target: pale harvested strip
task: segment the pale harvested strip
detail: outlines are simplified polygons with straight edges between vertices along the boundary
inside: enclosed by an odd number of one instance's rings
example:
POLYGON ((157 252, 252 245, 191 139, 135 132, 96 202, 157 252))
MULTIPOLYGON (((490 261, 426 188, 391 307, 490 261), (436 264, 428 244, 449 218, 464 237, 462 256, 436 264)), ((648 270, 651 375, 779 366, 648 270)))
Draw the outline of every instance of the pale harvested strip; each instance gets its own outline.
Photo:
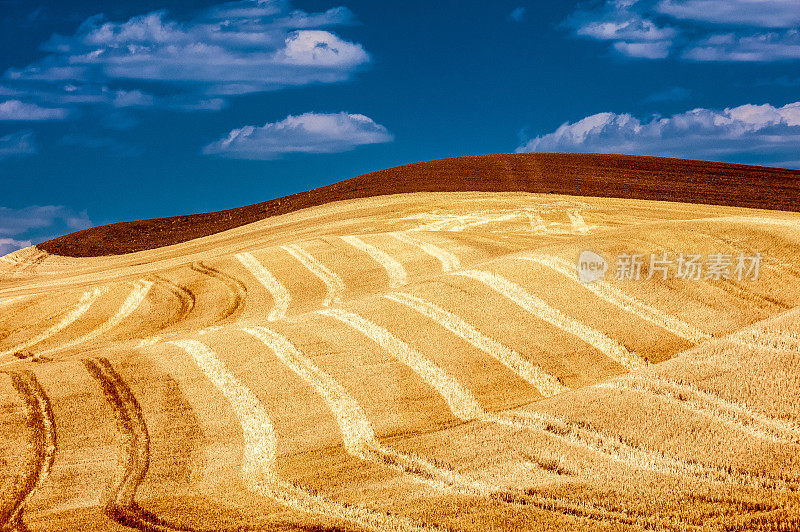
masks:
POLYGON ((389 278, 389 285, 393 288, 407 284, 407 274, 403 265, 384 251, 370 244, 355 236, 342 236, 341 239, 352 246, 368 255, 385 269, 389 278))
POLYGON ((590 283, 582 283, 578 281, 576 265, 559 257, 536 254, 518 258, 537 263, 569 278, 601 298, 618 307, 658 326, 675 335, 695 343, 700 343, 712 339, 710 335, 698 328, 634 298, 607 281, 601 280, 590 283))
MULTIPOLYGON (((317 313, 338 319, 363 334, 410 368, 442 396, 452 413, 457 417, 466 421, 478 421, 498 424, 522 430, 546 430, 550 425, 535 423, 528 419, 512 415, 487 413, 480 406, 475 397, 456 380, 439 368, 424 356, 393 335, 389 331, 354 313, 340 309, 324 309, 317 313)), ((610 520, 634 524, 651 524, 659 520, 645 516, 603 509, 582 501, 577 502, 537 495, 532 491, 522 494, 496 492, 487 487, 492 490, 491 497, 511 503, 528 504, 567 515, 581 516, 606 522, 610 520)), ((560 432, 551 432, 555 436, 559 436, 560 432)))
POLYGON ((520 216, 520 214, 516 212, 508 213, 497 216, 487 216, 475 221, 464 223, 454 226, 451 230, 455 232, 460 232, 470 228, 491 223, 496 223, 510 221, 520 216))
POLYGON ((265 497, 273 499, 299 512, 306 512, 353 523, 366 529, 378 531, 417 531, 436 530, 436 528, 416 523, 401 517, 383 513, 364 507, 345 505, 308 492, 279 478, 275 466, 277 454, 277 441, 273 426, 264 407, 253 392, 240 383, 211 348, 200 342, 192 340, 178 340, 170 343, 184 350, 226 399, 231 406, 242 428, 245 445, 242 467, 242 478, 247 489, 265 497))
POLYGON ((234 255, 240 262, 267 290, 270 294, 273 300, 273 307, 267 317, 268 321, 275 321, 285 318, 288 309, 291 301, 291 297, 289 292, 274 276, 270 271, 266 268, 250 253, 245 252, 234 255))
POLYGON ((341 309, 324 309, 319 313, 337 319, 368 337, 383 349, 409 367, 443 397, 451 411, 458 418, 466 421, 478 419, 483 416, 483 412, 476 398, 457 381, 424 356, 393 335, 387 330, 355 313, 341 309))
POLYGON ((529 293, 518 285, 494 273, 478 270, 459 271, 454 274, 470 278, 483 283, 518 305, 525 310, 552 325, 579 338, 583 341, 601 351, 627 369, 632 370, 646 366, 647 362, 636 354, 630 352, 617 341, 550 306, 541 299, 529 293))
POLYGON ((520 429, 544 431, 554 438, 582 449, 598 453, 618 463, 666 475, 699 479, 708 482, 747 486, 755 488, 781 491, 785 490, 798 491, 800 483, 793 479, 778 478, 749 472, 738 471, 722 466, 711 466, 691 461, 686 461, 665 455, 661 452, 642 448, 631 444, 619 437, 599 431, 588 429, 581 425, 542 413, 526 411, 512 414, 498 414, 491 417, 493 422, 520 429))
POLYGON ((52 409, 48 398, 32 371, 10 373, 12 385, 24 401, 26 412, 26 422, 31 438, 28 445, 30 456, 26 469, 26 475, 14 500, 0 501, 0 530, 27 530, 21 518, 27 503, 48 477, 54 463, 56 448, 56 429, 52 409))
POLYGON ((87 312, 96 299, 108 291, 108 287, 99 287, 88 291, 83 294, 80 300, 58 323, 36 336, 0 353, 0 355, 9 355, 28 348, 41 342, 51 337, 74 322, 87 312))
POLYGON ((586 223, 579 211, 571 211, 567 213, 575 231, 581 234, 585 234, 590 232, 590 228, 586 223))
POLYGON ((543 218, 540 213, 534 211, 530 211, 526 213, 530 221, 531 226, 532 230, 539 233, 543 233, 547 232, 547 227, 543 218))
POLYGON ((306 251, 301 248, 297 245, 286 245, 280 247, 283 249, 297 260, 326 285, 328 292, 323 304, 329 306, 338 302, 345 288, 344 283, 340 277, 329 269, 306 251))
POLYGON ((114 315, 99 326, 93 330, 79 337, 75 338, 56 347, 40 352, 43 353, 49 353, 69 348, 98 337, 106 333, 118 325, 132 314, 141 304, 144 300, 154 284, 152 281, 144 280, 140 280, 135 283, 132 291, 114 315))
POLYGON ((653 395, 710 419, 717 420, 755 437, 773 442, 800 445, 800 428, 797 424, 770 417, 754 411, 746 406, 728 401, 700 389, 694 385, 674 382, 658 377, 636 376, 632 375, 625 379, 614 380, 597 386, 603 388, 626 390, 653 395))
POLYGON ((451 469, 446 469, 435 465, 425 460, 386 448, 377 440, 370 422, 360 405, 339 383, 325 373, 286 338, 264 327, 246 327, 241 330, 255 337, 267 346, 279 359, 308 384, 324 399, 336 419, 343 437, 345 447, 349 454, 364 460, 376 461, 413 476, 439 489, 450 491, 454 488, 461 493, 474 496, 487 495, 493 487, 463 476, 451 469))
POLYGON ((0 301, 0 307, 3 307, 11 304, 22 299, 27 296, 17 296, 0 301))
POLYGON ((437 259, 442 265, 442 272, 448 272, 456 270, 461 267, 460 260, 457 256, 437 246, 424 241, 420 239, 414 238, 403 232, 394 232, 389 234, 396 239, 402 242, 416 247, 425 253, 437 259))
POLYGON ((757 329, 745 331, 726 338, 725 341, 730 341, 748 348, 790 351, 800 351, 800 335, 786 331, 768 331, 757 329))
POLYGON ((540 367, 531 363, 518 353, 512 349, 483 334, 458 316, 424 299, 405 293, 388 294, 384 297, 410 308, 433 320, 440 325, 458 336, 472 345, 488 354, 503 364, 536 388, 542 396, 548 397, 569 390, 555 377, 540 367))

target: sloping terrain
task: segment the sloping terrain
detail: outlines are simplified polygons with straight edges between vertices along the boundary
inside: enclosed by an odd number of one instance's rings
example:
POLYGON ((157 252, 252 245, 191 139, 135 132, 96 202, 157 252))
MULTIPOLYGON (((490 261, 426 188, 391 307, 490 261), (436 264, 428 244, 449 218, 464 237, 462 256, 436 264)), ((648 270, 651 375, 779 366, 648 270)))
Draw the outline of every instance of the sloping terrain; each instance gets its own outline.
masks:
POLYGON ((276 216, 190 241, 122 255, 66 258, 31 247, 0 259, 0 524, 10 530, 798 530, 800 515, 800 214, 722 206, 520 192, 421 192, 339 201, 276 216), (758 279, 664 279, 645 262, 640 280, 615 280, 617 256, 665 253, 763 257, 758 279), (576 259, 583 250, 597 251, 611 262, 606 280, 583 285, 576 277, 576 259))
POLYGON ((301 209, 336 201, 391 194, 423 192, 524 192, 685 202, 792 211, 800 211, 800 171, 712 162, 650 157, 596 154, 537 153, 521 153, 462 157, 411 164, 374 172, 312 190, 257 204, 216 212, 119 223, 87 229, 40 244, 37 248, 48 253, 66 256, 85 257, 135 252, 187 241, 301 209))

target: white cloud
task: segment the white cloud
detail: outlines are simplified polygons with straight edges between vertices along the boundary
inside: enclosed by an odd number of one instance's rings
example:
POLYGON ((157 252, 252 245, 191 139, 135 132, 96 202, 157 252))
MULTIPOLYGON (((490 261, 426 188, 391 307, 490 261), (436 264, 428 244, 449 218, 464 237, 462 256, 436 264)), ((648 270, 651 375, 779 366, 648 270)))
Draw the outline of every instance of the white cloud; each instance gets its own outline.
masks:
POLYGON ((19 100, 7 100, 0 103, 0 120, 5 121, 33 121, 62 120, 68 117, 69 110, 61 108, 48 108, 42 107, 36 104, 26 103, 19 100))
POLYGON ((280 122, 268 123, 261 127, 247 126, 232 130, 227 136, 208 145, 203 150, 203 154, 244 159, 269 160, 293 153, 337 153, 351 150, 362 145, 390 142, 393 138, 386 128, 363 115, 340 112, 332 114, 307 113, 297 116, 289 116, 280 122))
POLYGON ((3 256, 23 248, 31 246, 32 242, 29 240, 17 240, 9 238, 0 238, 0 256, 3 256))
POLYGON ((38 152, 33 133, 29 131, 21 131, 0 137, 0 160, 12 157, 19 157, 33 155, 38 152))
POLYGON ((607 0, 590 8, 577 10, 565 23, 580 37, 610 43, 613 50, 627 57, 647 59, 663 59, 673 56, 692 61, 767 62, 800 59, 800 33, 796 28, 800 22, 800 4, 795 0, 607 0))
POLYGON ((352 23, 352 13, 344 7, 333 8, 321 13, 309 13, 291 9, 288 1, 241 0, 218 5, 189 20, 174 20, 164 11, 157 11, 118 22, 108 21, 99 15, 85 20, 72 35, 54 35, 41 47, 50 55, 22 69, 9 69, 4 76, 8 90, 23 91, 32 98, 69 105, 104 105, 112 107, 155 107, 188 110, 217 110, 225 105, 220 100, 227 96, 275 90, 292 86, 346 81, 370 62, 370 57, 361 44, 350 42, 331 32, 328 28, 352 23))
POLYGON ((700 108, 666 118, 658 117, 643 121, 629 114, 599 113, 573 123, 565 123, 554 132, 531 139, 517 149, 518 152, 585 152, 653 155, 719 160, 737 160, 790 166, 800 159, 800 101, 780 107, 768 105, 745 105, 720 111, 700 108))
POLYGON ((791 28, 800 25, 800 7, 796 0, 661 0, 656 7, 659 12, 680 19, 685 19, 712 23, 777 28, 791 28))
POLYGON ((732 33, 722 34, 716 34, 694 43, 684 51, 683 58, 695 61, 768 62, 800 59, 800 33, 796 30, 790 30, 783 32, 772 32, 743 36, 732 33))

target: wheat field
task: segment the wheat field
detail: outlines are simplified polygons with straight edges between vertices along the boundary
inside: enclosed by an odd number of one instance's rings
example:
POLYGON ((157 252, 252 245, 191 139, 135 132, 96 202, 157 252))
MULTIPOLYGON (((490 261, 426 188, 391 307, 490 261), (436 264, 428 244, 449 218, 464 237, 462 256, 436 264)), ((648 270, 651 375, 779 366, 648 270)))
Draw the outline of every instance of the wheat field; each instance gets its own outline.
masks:
POLYGON ((423 192, 341 201, 299 210, 179 244, 121 255, 72 259, 27 247, 0 260, 0 530, 67 530, 197 531, 202 530, 465 530, 800 530, 800 215, 787 212, 667 202, 525 193, 423 192), (616 280, 614 259, 620 255, 762 254, 758 279, 664 279, 644 262, 641 280, 616 280), (584 285, 576 274, 577 258, 585 249, 600 253, 611 262, 605 279, 584 285))

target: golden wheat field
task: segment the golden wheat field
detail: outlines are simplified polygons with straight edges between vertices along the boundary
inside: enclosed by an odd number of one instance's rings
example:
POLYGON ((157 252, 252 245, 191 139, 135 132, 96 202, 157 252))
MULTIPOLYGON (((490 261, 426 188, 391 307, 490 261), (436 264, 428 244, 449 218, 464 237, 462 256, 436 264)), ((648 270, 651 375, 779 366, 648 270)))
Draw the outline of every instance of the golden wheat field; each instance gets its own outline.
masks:
POLYGON ((402 194, 336 202, 286 214, 180 244, 118 256, 70 259, 27 248, 0 259, 0 521, 4 530, 140 530, 144 531, 245 530, 800 530, 800 258, 800 214, 692 204, 540 194, 476 193, 402 194), (759 279, 664 279, 643 264, 641 280, 617 280, 613 272, 617 255, 662 253, 763 255, 759 279), (579 283, 575 264, 584 249, 598 252, 611 261, 608 277, 590 284, 579 283))

